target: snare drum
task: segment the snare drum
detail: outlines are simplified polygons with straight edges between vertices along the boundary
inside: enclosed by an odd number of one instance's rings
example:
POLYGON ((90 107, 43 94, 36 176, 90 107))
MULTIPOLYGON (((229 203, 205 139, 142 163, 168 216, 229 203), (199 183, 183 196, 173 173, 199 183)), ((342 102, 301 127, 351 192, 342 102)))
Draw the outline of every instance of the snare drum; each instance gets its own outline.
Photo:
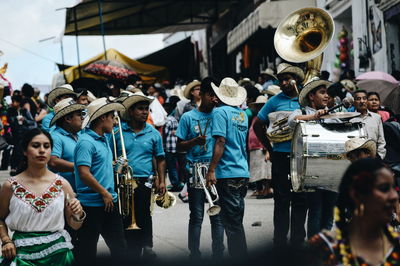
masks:
POLYGON ((194 163, 190 163, 189 166, 189 184, 191 188, 202 189, 203 189, 202 182, 201 184, 199 173, 198 175, 198 170, 200 167, 201 166, 205 165, 208 167, 206 168, 201 168, 201 172, 204 179, 205 179, 208 169, 210 162, 196 162, 194 163))
POLYGON ((351 138, 367 138, 366 132, 362 123, 339 123, 333 124, 300 121, 296 126, 293 134, 290 165, 290 175, 293 191, 298 192, 307 191, 311 191, 317 188, 320 188, 328 190, 337 191, 342 177, 346 169, 350 163, 345 157, 344 143, 351 138))

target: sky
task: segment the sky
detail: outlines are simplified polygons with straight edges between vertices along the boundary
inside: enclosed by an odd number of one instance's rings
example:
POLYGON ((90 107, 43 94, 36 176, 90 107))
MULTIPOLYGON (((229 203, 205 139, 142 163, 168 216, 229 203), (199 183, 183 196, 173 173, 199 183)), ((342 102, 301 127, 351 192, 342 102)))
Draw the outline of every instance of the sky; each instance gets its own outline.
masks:
MULTIPOLYGON (((19 89, 25 83, 41 85, 51 85, 53 75, 59 71, 55 63, 62 63, 60 43, 53 39, 40 41, 51 37, 60 36, 65 26, 65 8, 56 12, 56 9, 73 6, 77 0, 0 0, 0 7, 2 18, 0 29, 0 50, 3 54, 0 58, 0 66, 8 62, 8 69, 5 76, 12 84, 14 90, 19 89)), ((106 36, 106 48, 113 48, 135 59, 163 48, 162 34, 155 34, 151 35, 111 36, 106 36)), ((82 36, 78 38, 79 46, 80 62, 84 61, 104 51, 101 36, 82 36)), ((78 65, 76 42, 76 38, 72 36, 63 36, 63 41, 65 65, 78 65)))

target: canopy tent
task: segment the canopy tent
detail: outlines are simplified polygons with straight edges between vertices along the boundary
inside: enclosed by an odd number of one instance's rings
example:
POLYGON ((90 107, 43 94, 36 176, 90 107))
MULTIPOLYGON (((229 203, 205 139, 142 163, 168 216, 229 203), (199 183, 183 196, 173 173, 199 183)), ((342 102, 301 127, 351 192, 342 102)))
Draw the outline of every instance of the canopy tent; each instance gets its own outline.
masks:
POLYGON ((84 0, 79 4, 72 8, 68 8, 66 18, 65 35, 114 35, 160 33, 171 33, 179 31, 188 31, 200 29, 216 20, 226 9, 243 0, 154 0, 150 1, 138 0, 84 0), (101 26, 101 20, 103 23, 103 30, 101 26))
MULTIPOLYGON (((157 78, 162 80, 168 78, 168 72, 165 67, 147 64, 142 63, 138 61, 132 59, 112 48, 106 51, 108 61, 109 60, 115 60, 120 62, 128 66, 134 70, 145 81, 152 81, 157 78)), ((104 53, 100 54, 83 62, 79 65, 70 67, 64 70, 64 74, 66 82, 69 83, 77 79, 82 78, 107 79, 101 76, 90 74, 83 71, 84 68, 91 63, 100 60, 105 60, 106 58, 104 53)))

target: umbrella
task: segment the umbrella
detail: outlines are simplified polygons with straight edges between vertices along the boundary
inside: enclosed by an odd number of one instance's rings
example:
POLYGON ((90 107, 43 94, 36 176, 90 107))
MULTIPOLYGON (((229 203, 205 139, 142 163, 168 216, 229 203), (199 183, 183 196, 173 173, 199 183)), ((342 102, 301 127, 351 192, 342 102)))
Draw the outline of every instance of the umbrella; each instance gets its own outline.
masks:
POLYGON ((99 60, 90 64, 84 68, 84 71, 88 73, 104 76, 108 78, 123 79, 127 78, 129 75, 136 74, 136 72, 126 65, 115 60, 99 60))
POLYGON ((382 105, 383 105, 391 109, 395 114, 400 113, 400 92, 399 83, 395 84, 385 80, 374 79, 370 80, 362 80, 357 82, 357 87, 366 90, 368 93, 373 91, 379 93, 382 105))
POLYGON ((372 72, 367 72, 360 75, 355 79, 360 80, 382 80, 387 81, 394 84, 398 84, 399 82, 391 75, 384 72, 378 71, 370 71, 372 72))

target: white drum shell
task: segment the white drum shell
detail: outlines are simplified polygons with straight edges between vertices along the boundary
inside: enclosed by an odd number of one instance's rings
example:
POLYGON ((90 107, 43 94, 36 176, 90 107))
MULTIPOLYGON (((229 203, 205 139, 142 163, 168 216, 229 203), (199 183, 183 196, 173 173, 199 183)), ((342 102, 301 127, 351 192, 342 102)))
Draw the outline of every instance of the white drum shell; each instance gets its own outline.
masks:
POLYGON ((292 148, 290 164, 290 175, 293 191, 297 192, 308 191, 318 188, 335 191, 337 191, 342 177, 350 162, 345 157, 345 142, 351 138, 366 138, 366 133, 363 124, 357 123, 324 124, 313 122, 307 122, 301 121, 296 125, 293 136, 292 143, 292 148))

